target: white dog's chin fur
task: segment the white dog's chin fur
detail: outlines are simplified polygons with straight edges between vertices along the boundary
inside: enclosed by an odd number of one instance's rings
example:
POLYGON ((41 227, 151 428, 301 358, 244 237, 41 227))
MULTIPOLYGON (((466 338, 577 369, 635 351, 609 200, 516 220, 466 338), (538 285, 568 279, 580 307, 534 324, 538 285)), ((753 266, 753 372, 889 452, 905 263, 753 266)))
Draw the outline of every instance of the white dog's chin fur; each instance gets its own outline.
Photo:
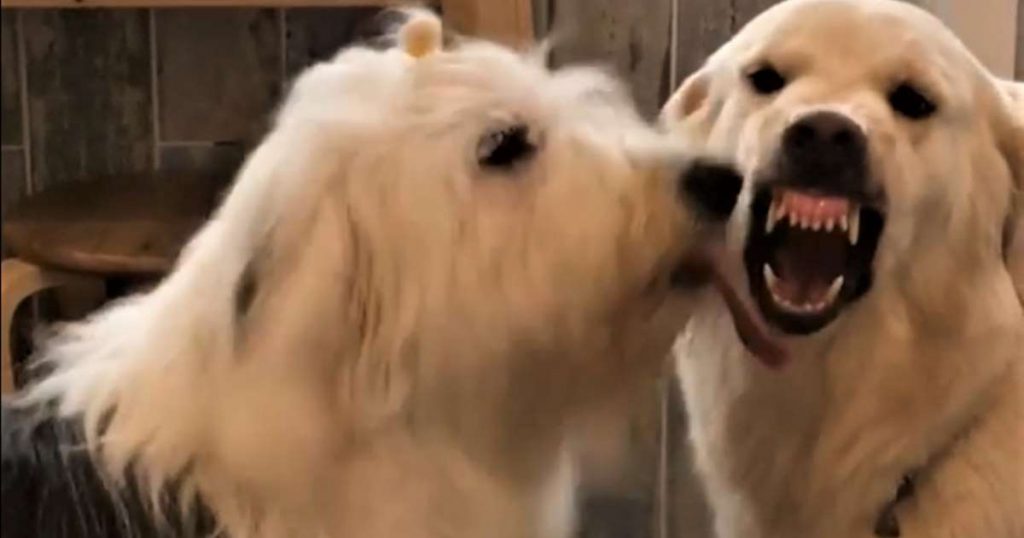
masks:
POLYGON ((887 0, 792 0, 775 6, 754 20, 691 76, 665 106, 662 118, 683 137, 735 159, 748 178, 729 229, 732 248, 739 258, 746 243, 753 194, 775 161, 783 130, 805 111, 825 109, 846 117, 867 135, 870 180, 885 193, 885 227, 872 263, 873 283, 826 325, 784 339, 791 359, 785 370, 770 372, 749 357, 731 331, 720 298, 707 296, 676 345, 678 372, 684 392, 696 459, 721 538, 851 538, 898 532, 903 538, 1024 537, 1024 322, 1024 224, 1021 193, 1024 188, 1024 114, 1019 83, 1000 82, 987 72, 936 18, 906 3, 887 0), (912 85, 938 104, 935 113, 911 118, 923 110, 900 111, 899 85, 912 85), (914 495, 894 500, 903 476, 914 475, 914 495), (781 73, 756 81, 751 74, 767 65, 781 73))
POLYGON ((219 526, 232 538, 303 536, 560 536, 569 530, 571 419, 601 401, 610 402, 655 377, 686 312, 676 311, 667 283, 672 266, 697 245, 698 218, 680 198, 677 182, 686 160, 673 140, 642 122, 616 82, 592 69, 547 70, 540 59, 470 40, 442 51, 437 19, 419 12, 416 26, 399 35, 399 46, 384 50, 351 48, 299 76, 267 137, 248 159, 220 209, 185 249, 175 270, 152 291, 122 300, 83 322, 61 328, 38 354, 54 371, 23 394, 19 404, 54 406, 61 416, 80 420, 96 462, 113 485, 135 479, 155 499, 167 493, 197 498, 211 510, 219 526))

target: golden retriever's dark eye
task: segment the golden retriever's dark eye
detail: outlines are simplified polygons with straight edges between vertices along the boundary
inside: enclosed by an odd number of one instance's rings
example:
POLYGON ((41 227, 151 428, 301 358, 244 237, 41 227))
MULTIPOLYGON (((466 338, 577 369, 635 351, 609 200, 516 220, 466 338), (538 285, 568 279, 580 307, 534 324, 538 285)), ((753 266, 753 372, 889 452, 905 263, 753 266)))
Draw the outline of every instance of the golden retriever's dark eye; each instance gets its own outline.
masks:
POLYGON ((477 150, 477 157, 479 165, 484 168, 495 169, 509 168, 530 158, 536 152, 536 147, 530 139, 528 127, 522 125, 515 125, 486 133, 479 143, 477 150))
POLYGON ((927 118, 935 113, 937 109, 936 105, 918 90, 909 84, 903 83, 898 86, 889 93, 888 97, 888 101, 893 110, 899 114, 909 119, 916 120, 927 118))
POLYGON ((747 80, 755 92, 762 95, 771 95, 781 90, 788 83, 783 75, 772 66, 763 66, 752 72, 747 75, 747 80))

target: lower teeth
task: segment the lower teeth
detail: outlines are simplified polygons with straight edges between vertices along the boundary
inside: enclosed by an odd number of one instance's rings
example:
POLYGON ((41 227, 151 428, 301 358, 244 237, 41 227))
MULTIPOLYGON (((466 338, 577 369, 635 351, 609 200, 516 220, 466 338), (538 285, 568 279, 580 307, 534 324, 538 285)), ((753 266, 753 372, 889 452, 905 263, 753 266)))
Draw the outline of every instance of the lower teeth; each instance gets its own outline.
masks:
POLYGON ((777 291, 780 283, 780 279, 774 272, 770 264, 766 263, 763 266, 763 274, 767 287, 770 292, 775 303, 787 311, 804 314, 811 313, 818 313, 824 310, 833 304, 838 296, 841 290, 845 280, 844 276, 840 275, 835 278, 830 285, 828 290, 822 300, 813 303, 809 302, 798 305, 794 304, 780 295, 777 291))

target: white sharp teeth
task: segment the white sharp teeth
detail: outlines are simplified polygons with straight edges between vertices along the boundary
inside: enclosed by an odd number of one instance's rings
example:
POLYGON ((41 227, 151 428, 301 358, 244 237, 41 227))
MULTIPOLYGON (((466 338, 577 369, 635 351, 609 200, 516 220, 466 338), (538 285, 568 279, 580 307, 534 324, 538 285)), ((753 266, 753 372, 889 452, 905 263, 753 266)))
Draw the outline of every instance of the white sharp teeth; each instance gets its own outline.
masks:
POLYGON ((768 213, 766 225, 766 234, 770 234, 774 229, 778 220, 779 220, 782 215, 781 214, 784 210, 777 201, 773 200, 768 213))
POLYGON ((859 207, 855 207, 851 212, 849 218, 849 241, 851 245, 857 245, 859 238, 859 216, 860 214, 859 207))
POLYGON ((834 279, 825 297, 822 302, 822 308, 833 303, 837 297, 843 285, 845 279, 842 274, 834 279))
POLYGON ((788 215, 789 223, 790 227, 796 227, 798 223, 798 217, 795 213, 791 212, 788 215))
POLYGON ((769 288, 774 294, 774 290, 777 286, 779 279, 769 264, 765 263, 763 266, 763 274, 769 288))
POLYGON ((807 217, 805 216, 806 217, 802 217, 800 221, 800 225, 802 229, 807 229, 810 227, 810 223, 807 217))
POLYGON ((821 230, 823 225, 821 221, 819 220, 815 220, 812 224, 812 229, 815 231, 819 231, 821 230))
POLYGON ((828 232, 832 232, 835 226, 835 220, 831 218, 829 218, 825 223, 825 230, 828 232))
POLYGON ((848 231, 848 216, 846 215, 842 215, 838 223, 840 229, 845 232, 848 231))

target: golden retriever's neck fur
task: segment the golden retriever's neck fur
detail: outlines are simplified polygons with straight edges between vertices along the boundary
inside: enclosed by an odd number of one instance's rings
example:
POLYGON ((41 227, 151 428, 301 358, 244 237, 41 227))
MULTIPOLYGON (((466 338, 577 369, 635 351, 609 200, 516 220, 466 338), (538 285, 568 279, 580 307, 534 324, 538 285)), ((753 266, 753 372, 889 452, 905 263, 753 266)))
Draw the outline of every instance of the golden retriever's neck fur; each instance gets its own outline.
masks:
POLYGON ((791 363, 782 372, 766 371, 731 334, 730 321, 716 297, 694 319, 678 345, 678 371, 690 416, 691 435, 696 439, 697 459, 715 506, 718 529, 723 536, 858 536, 871 526, 905 474, 917 471, 928 481, 932 464, 946 457, 961 437, 981 428, 1015 431, 1020 419, 1003 413, 1024 405, 1024 369, 1019 361, 1024 339, 1024 319, 1017 304, 1005 301, 1008 291, 1003 285, 999 290, 979 291, 976 297, 1002 302, 1004 317, 993 319, 984 307, 955 329, 944 324, 945 335, 936 335, 930 326, 924 334, 915 329, 911 307, 869 297, 845 323, 843 333, 795 350, 791 363))

